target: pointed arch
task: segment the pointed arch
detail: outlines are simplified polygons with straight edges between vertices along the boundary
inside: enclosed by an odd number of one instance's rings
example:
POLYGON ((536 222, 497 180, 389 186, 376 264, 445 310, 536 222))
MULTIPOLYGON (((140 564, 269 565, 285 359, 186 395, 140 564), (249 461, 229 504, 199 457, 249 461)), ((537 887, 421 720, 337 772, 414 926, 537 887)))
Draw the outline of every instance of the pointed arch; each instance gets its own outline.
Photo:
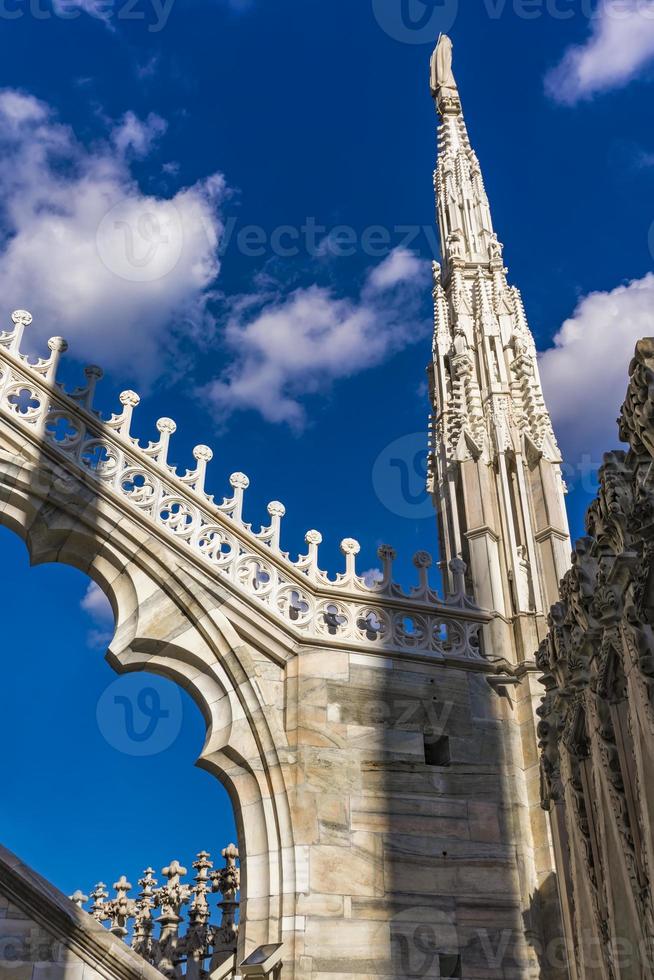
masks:
POLYGON ((280 941, 285 896, 294 897, 296 889, 295 851, 284 777, 286 735, 279 721, 278 703, 283 684, 270 682, 261 668, 266 657, 244 642, 220 607, 226 601, 220 585, 172 557, 154 533, 150 535, 108 500, 100 498, 95 487, 71 476, 45 457, 36 460, 18 448, 0 451, 0 524, 20 535, 27 547, 31 565, 54 562, 70 565, 87 574, 106 595, 113 609, 116 627, 106 658, 117 672, 146 671, 164 676, 186 689, 200 709, 208 731, 197 764, 217 777, 226 788, 234 810, 242 859, 242 922, 239 954, 244 956, 259 944, 280 941))

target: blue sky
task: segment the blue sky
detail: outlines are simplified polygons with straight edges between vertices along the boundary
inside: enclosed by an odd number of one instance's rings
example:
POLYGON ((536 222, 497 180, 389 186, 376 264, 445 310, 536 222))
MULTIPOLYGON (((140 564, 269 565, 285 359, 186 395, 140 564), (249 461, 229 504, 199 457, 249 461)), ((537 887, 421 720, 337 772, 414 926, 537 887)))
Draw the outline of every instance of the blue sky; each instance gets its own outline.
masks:
MULTIPOLYGON (((435 116, 428 89, 428 61, 438 30, 447 29, 455 42, 455 67, 472 141, 478 151, 512 282, 521 287, 542 360, 547 398, 566 457, 573 531, 578 536, 600 454, 617 441, 614 428, 635 338, 652 333, 654 228, 654 1, 591 4, 590 0, 482 0, 476 3, 411 0, 250 0, 115 0, 3 0, 0 10, 0 316, 25 307, 36 315, 27 342, 35 352, 57 333, 71 342, 63 373, 74 382, 90 360, 106 368, 98 402, 110 411, 124 387, 141 391, 133 431, 148 439, 162 414, 178 421, 170 458, 186 466, 197 443, 214 447, 207 487, 220 496, 234 470, 250 475, 245 516, 261 524, 270 499, 286 503, 285 545, 297 554, 310 527, 323 531, 322 565, 340 569, 339 540, 352 535, 362 541, 362 569, 376 566, 376 547, 387 540, 400 551, 399 570, 408 579, 415 550, 436 548, 435 520, 421 489, 428 406, 423 374, 430 354, 428 264, 434 249, 435 116)), ((212 778, 192 766, 204 739, 200 712, 173 688, 154 681, 167 721, 144 755, 134 756, 105 710, 114 675, 102 658, 110 627, 102 603, 81 574, 61 566, 29 569, 24 545, 5 531, 0 534, 4 573, 6 670, 1 728, 14 751, 5 754, 0 839, 66 891, 138 872, 176 857, 187 863, 201 847, 216 852, 234 835, 229 804, 212 778)))

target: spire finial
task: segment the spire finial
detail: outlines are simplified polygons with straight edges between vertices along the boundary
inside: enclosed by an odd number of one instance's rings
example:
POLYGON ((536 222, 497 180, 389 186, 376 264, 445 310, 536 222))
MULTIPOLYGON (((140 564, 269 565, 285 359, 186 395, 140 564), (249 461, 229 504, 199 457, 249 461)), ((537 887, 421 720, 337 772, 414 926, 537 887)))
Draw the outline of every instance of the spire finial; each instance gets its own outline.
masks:
POLYGON ((451 109, 460 110, 460 105, 457 86, 452 69, 453 51, 452 41, 447 34, 441 34, 431 59, 431 93, 433 98, 437 100, 438 107, 441 112, 451 109))

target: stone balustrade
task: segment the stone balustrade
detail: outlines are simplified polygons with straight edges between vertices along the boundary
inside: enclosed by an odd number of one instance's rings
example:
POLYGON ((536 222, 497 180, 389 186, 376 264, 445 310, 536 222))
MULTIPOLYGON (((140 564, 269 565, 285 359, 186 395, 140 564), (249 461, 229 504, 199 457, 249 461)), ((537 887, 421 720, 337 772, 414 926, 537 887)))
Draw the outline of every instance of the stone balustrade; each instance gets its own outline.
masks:
POLYGON ((31 435, 37 445, 65 462, 62 478, 70 478, 71 468, 97 483, 99 493, 117 494, 126 506, 214 568, 218 575, 293 633, 331 645, 414 650, 440 659, 479 658, 479 627, 491 618, 466 595, 464 563, 455 558, 449 565, 453 591, 443 599, 430 583, 431 554, 420 550, 413 559, 419 581, 407 592, 393 580, 393 564, 397 553, 389 546, 379 547, 380 570, 370 579, 357 572, 358 541, 347 538, 341 544, 346 569, 332 578, 320 568, 319 549, 323 536, 315 529, 306 533, 307 552, 294 561, 281 545, 284 505, 274 500, 268 507, 269 522, 256 532, 244 517, 245 494, 250 482, 243 472, 230 476, 231 494, 219 504, 205 491, 206 469, 214 454, 206 445, 194 449, 195 466, 180 473, 169 463, 170 441, 177 428, 173 419, 163 418, 157 422, 158 438, 143 445, 132 434, 133 414, 141 399, 133 390, 120 394, 121 411, 104 420, 94 408, 94 396, 103 371, 94 365, 85 368, 86 384, 68 393, 57 379, 59 363, 68 346, 61 337, 49 340, 50 356, 32 362, 20 351, 23 332, 33 319, 27 311, 13 313, 14 330, 0 333, 0 412, 31 435))
POLYGON ((96 921, 106 925, 112 934, 128 943, 133 950, 165 976, 175 980, 183 976, 188 980, 201 980, 220 965, 234 957, 237 943, 240 876, 237 847, 231 844, 221 852, 225 866, 215 870, 209 852, 201 851, 192 865, 195 875, 192 883, 183 882, 188 870, 177 861, 173 861, 161 871, 165 884, 159 884, 151 867, 147 868, 138 882, 140 890, 136 898, 130 898, 133 886, 123 874, 113 885, 115 896, 111 899, 104 883, 98 883, 88 896, 77 890, 70 898, 80 908, 86 908, 96 921), (222 917, 219 924, 211 924, 212 910, 209 899, 212 893, 220 893, 218 907, 222 917), (183 914, 186 908, 188 912, 186 923, 183 914))

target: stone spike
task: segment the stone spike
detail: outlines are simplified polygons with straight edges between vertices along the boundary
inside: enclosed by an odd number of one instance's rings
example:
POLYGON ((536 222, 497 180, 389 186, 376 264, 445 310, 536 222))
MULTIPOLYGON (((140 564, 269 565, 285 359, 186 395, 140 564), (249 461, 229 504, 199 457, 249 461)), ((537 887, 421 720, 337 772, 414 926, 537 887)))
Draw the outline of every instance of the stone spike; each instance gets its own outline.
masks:
POLYGON ((87 380, 87 386, 84 399, 84 406, 88 411, 92 411, 97 382, 103 378, 103 370, 99 367, 95 365, 89 365, 84 368, 84 373, 87 380))
POLYGON ((433 564, 433 559, 431 554, 425 551, 421 551, 416 553, 413 559, 413 563, 419 573, 419 588, 422 593, 426 593, 429 588, 429 570, 433 564))
POLYGON ((138 880, 138 883, 142 890, 141 897, 148 896, 152 893, 152 888, 157 886, 157 881, 154 876, 156 871, 151 867, 147 867, 143 873, 143 877, 138 880))
POLYGON ((167 461, 170 438, 177 430, 177 424, 171 419, 163 417, 159 419, 156 424, 156 428, 160 434, 159 444, 157 454, 157 462, 161 465, 166 465, 167 461))
POLYGON ((460 556, 455 556, 448 564, 448 568, 451 574, 452 588, 452 597, 461 600, 465 600, 466 588, 465 580, 467 569, 467 565, 460 556))
POLYGON ((121 895, 125 895, 132 889, 132 885, 128 881, 125 875, 123 874, 118 881, 114 883, 112 887, 118 894, 120 898, 121 895))
POLYGON ((22 310, 17 310, 12 313, 11 318, 14 324, 14 332, 11 347, 11 351, 16 354, 20 354, 20 349, 22 338, 25 328, 32 323, 32 316, 28 311, 22 310))
POLYGON ((62 337, 53 337, 48 342, 48 346, 51 352, 46 375, 46 381, 52 384, 56 381, 56 377, 61 356, 68 350, 68 344, 62 337))
POLYGON ((179 880, 179 878, 185 876, 187 873, 187 869, 181 865, 178 860, 173 860, 170 865, 162 869, 162 875, 167 878, 170 884, 176 884, 179 880))
POLYGON ((381 545, 378 549, 377 554, 383 566, 383 584, 388 585, 392 580, 392 571, 393 563, 397 557, 397 553, 395 549, 388 545, 381 545))
POLYGON ((196 492, 203 493, 205 488, 206 472, 207 464, 212 460, 214 455, 212 450, 206 446, 201 445, 195 447, 193 451, 193 455, 197 465, 193 487, 196 492))
POLYGON ((245 474, 236 472, 230 476, 230 484, 234 491, 234 495, 232 499, 233 506, 232 517, 235 522, 242 523, 243 501, 244 493, 248 488, 250 484, 249 478, 245 474))
POLYGON ((121 393, 119 397, 120 402, 123 407, 123 411, 118 432, 125 437, 129 437, 133 410, 140 404, 140 396, 136 393, 130 390, 126 390, 121 393))
POLYGON ((340 548, 346 559, 346 566, 345 575, 347 579, 353 579, 356 575, 356 556, 360 553, 361 547, 357 540, 350 538, 346 538, 341 543, 340 548))
POLYGON ((206 851, 197 852, 197 860, 192 863, 192 867, 196 869, 201 877, 205 877, 202 872, 213 867, 213 863, 211 860, 211 854, 206 851))
POLYGON ((277 501, 270 502, 267 509, 271 519, 271 537, 270 544, 273 549, 279 550, 280 546, 281 526, 281 521, 287 511, 283 504, 277 501))
POLYGON ((89 899, 82 891, 78 889, 69 897, 72 902, 80 909, 82 909, 84 905, 89 899))
POLYGON ((106 890, 106 886, 103 882, 99 882, 91 892, 90 896, 93 900, 91 911, 92 916, 99 922, 103 922, 107 917, 107 913, 104 900, 108 898, 108 893, 106 890))
POLYGON ((305 539, 309 549, 308 554, 310 571, 315 572, 318 567, 318 549, 323 540, 321 533, 314 530, 306 532, 305 539))

